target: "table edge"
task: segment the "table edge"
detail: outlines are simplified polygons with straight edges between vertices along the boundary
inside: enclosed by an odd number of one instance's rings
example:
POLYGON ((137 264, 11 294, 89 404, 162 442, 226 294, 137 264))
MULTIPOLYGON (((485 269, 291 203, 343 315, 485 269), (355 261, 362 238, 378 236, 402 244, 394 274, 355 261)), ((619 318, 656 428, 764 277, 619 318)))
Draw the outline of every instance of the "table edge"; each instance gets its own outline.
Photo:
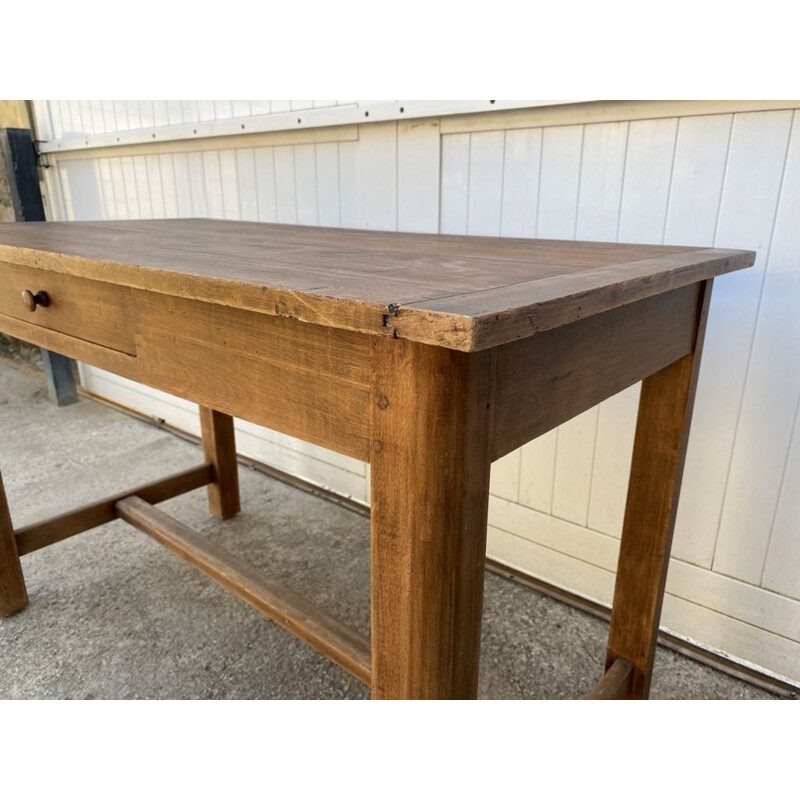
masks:
POLYGON ((754 251, 707 248, 663 256, 492 289, 454 295, 450 297, 405 304, 384 304, 325 296, 306 291, 283 289, 223 278, 196 275, 8 245, 0 243, 0 261, 143 290, 227 306, 370 335, 390 336, 460 351, 475 352, 506 343, 672 289, 751 266, 757 257, 754 251), (480 300, 485 306, 474 313, 462 313, 447 307, 480 300), (512 292, 516 305, 510 309, 506 299, 512 292))

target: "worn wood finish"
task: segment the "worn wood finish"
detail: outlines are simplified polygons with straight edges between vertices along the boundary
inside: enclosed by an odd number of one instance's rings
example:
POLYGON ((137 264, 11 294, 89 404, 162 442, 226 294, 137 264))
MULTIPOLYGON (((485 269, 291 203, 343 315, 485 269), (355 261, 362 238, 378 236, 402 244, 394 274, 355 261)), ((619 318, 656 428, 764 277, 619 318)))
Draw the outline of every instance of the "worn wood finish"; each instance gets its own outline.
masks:
MULTIPOLYGON (((73 336, 129 354, 135 354, 133 307, 129 299, 129 290, 125 287, 99 281, 76 278, 47 270, 0 263, 0 313, 29 323, 73 336), (26 291, 32 296, 44 291, 49 301, 46 307, 37 304, 32 307, 22 296, 26 291)), ((24 223, 35 227, 42 223, 24 223)))
POLYGON ((598 700, 614 700, 627 699, 630 694, 632 685, 634 668, 632 663, 622 658, 617 658, 606 671, 600 681, 587 699, 598 700))
POLYGON ((138 497, 129 497, 117 502, 117 512, 119 516, 163 545, 270 618, 321 652, 353 675, 366 683, 370 682, 370 649, 368 640, 356 631, 313 605, 292 591, 274 582, 227 551, 138 497))
POLYGON ((372 510, 371 521, 372 609, 372 692, 374 698, 456 699, 476 697, 477 688, 489 480, 489 449, 493 409, 494 359, 493 353, 465 354, 400 340, 375 339, 372 401, 372 510))
POLYGON ((498 348, 496 404, 492 458, 497 459, 648 376, 690 352, 694 339, 694 325, 698 308, 699 285, 691 285, 587 318, 498 348))
POLYGON ((207 485, 209 509, 212 514, 220 519, 227 519, 237 514, 240 508, 238 473, 233 417, 206 407, 199 407, 203 448, 206 460, 212 463, 214 468, 214 480, 207 485))
POLYGON ((370 338, 355 333, 188 299, 129 289, 125 302, 134 307, 136 356, 32 324, 29 320, 0 315, 0 330, 17 337, 227 414, 264 426, 362 460, 369 460, 369 419, 368 415, 370 338))
POLYGON ((618 657, 626 659, 634 665, 631 693, 633 700, 648 697, 667 572, 693 404, 711 293, 712 281, 706 281, 696 320, 693 351, 644 380, 642 386, 612 612, 606 663, 608 669, 618 657))
POLYGON ((149 221, 6 224, 0 228, 0 260, 76 276, 257 311, 337 328, 407 339, 467 351, 489 348, 637 300, 753 264, 754 252, 699 248, 392 233, 210 220, 154 220, 149 221))
POLYGON ((1 474, 0 476, 0 617, 10 616, 26 607, 28 603, 28 598, 6 497, 1 474))
POLYGON ((124 491, 40 522, 19 528, 15 532, 16 544, 19 555, 24 555, 111 521, 117 518, 116 504, 123 498, 136 495, 152 505, 209 484, 214 478, 214 466, 210 463, 205 463, 199 466, 180 472, 159 480, 124 491))
POLYGON ((604 696, 647 697, 711 277, 753 263, 753 252, 601 243, 414 235, 197 220, 0 225, 0 330, 200 404, 207 465, 178 477, 180 486, 214 482, 209 498, 212 512, 224 518, 238 511, 233 415, 372 463, 372 642, 361 636, 153 507, 165 490, 163 481, 20 531, 15 540, 5 508, 0 583, 8 609, 25 604, 18 555, 121 515, 371 685, 375 698, 470 698, 477 690, 490 462, 655 371, 644 381, 609 642, 607 672, 597 691, 604 696), (53 305, 26 310, 20 293, 2 289, 23 287, 52 294, 53 305))

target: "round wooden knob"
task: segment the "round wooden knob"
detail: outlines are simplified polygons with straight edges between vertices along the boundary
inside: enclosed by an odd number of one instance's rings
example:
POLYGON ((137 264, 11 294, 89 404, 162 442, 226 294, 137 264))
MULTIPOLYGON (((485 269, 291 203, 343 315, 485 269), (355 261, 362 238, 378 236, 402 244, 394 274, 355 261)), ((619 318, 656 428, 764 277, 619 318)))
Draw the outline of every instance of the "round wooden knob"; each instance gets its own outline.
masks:
POLYGON ((42 290, 34 293, 27 289, 22 291, 22 299, 24 304, 28 311, 33 312, 36 310, 37 305, 44 307, 48 306, 50 302, 48 294, 42 290))

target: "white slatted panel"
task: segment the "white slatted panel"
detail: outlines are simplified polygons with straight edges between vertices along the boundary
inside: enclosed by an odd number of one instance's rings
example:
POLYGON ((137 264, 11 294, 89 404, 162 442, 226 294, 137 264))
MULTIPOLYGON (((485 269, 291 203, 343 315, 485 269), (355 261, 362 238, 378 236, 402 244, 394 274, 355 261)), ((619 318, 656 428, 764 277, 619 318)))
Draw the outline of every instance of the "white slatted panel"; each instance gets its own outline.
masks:
POLYGON ((219 121, 295 111, 354 104, 358 101, 311 101, 227 100, 180 101, 176 100, 105 100, 98 101, 62 100, 58 101, 37 101, 37 128, 42 138, 48 139, 162 127, 187 123, 219 121))
MULTIPOLYGON (((46 177, 52 213, 66 219, 208 216, 335 226, 493 235, 707 245, 756 249, 760 255, 754 269, 722 278, 715 287, 680 506, 663 622, 673 630, 800 682, 800 313, 800 124, 790 110, 440 135, 438 119, 361 125, 357 141, 254 147, 178 153, 60 161, 46 177)), ((635 386, 497 462, 492 469, 489 554, 542 578, 604 602, 611 601, 639 390, 635 386)), ((37 123, 53 132, 123 129, 289 111, 290 101, 51 103, 36 107, 37 123)), ((236 430, 244 453, 356 498, 368 500, 367 471, 363 464, 242 422, 236 430)), ((194 431, 198 426, 192 405, 99 371, 83 367, 83 379, 95 391, 194 431)))
POLYGON ((714 288, 695 407, 693 427, 677 521, 676 551, 683 559, 711 568, 726 489, 729 465, 738 423, 769 245, 777 207, 791 122, 791 112, 772 113, 735 115, 733 123, 714 245, 725 247, 741 247, 758 251, 759 257, 752 268, 717 281, 714 288))
POLYGON ((767 256, 765 275, 734 445, 714 562, 714 570, 757 584, 761 581, 782 487, 791 495, 800 492, 800 485, 786 487, 784 483, 800 397, 800 314, 797 309, 800 296, 800 270, 797 259, 800 247, 800 126, 795 119, 783 173, 777 213, 767 256))

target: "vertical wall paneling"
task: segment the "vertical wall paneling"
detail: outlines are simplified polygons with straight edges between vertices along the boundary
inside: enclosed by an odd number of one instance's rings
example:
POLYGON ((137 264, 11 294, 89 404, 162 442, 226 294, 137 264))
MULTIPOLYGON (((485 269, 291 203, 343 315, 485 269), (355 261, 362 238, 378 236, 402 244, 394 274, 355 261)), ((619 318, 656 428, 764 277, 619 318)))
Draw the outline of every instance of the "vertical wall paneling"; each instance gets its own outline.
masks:
POLYGON ((225 219, 224 199, 222 187, 222 178, 219 151, 204 151, 202 155, 202 166, 204 182, 205 194, 207 200, 208 216, 215 219, 225 219))
POLYGON ((505 131, 503 189, 501 224, 501 234, 505 236, 518 237, 535 237, 538 212, 540 163, 543 137, 541 128, 505 131))
POLYGON ((438 121, 415 121, 398 123, 397 132, 397 217, 398 229, 411 232, 436 233, 439 228, 440 182, 440 135, 438 121))
POLYGON ((468 190, 470 167, 470 134, 457 134, 443 137, 442 146, 440 232, 448 234, 466 233, 467 228, 468 204, 468 190))
POLYGON ((238 190, 238 205, 241 219, 252 221, 257 221, 259 217, 257 177, 254 149, 240 149, 235 152, 236 162, 236 182, 238 190))
POLYGON ((175 125, 185 123, 185 118, 183 112, 183 107, 181 102, 176 100, 168 100, 166 103, 167 125, 175 125))
MULTIPOLYGON (((585 130, 584 126, 545 128, 543 135, 539 188, 537 234, 540 238, 575 239, 576 233, 585 130)), ((582 457, 584 453, 578 451, 593 447, 593 431, 586 440, 573 447, 588 427, 593 429, 592 418, 596 411, 592 410, 587 414, 560 427, 555 433, 551 509, 554 515, 567 519, 577 518, 584 522, 591 470, 591 453, 588 460, 582 457)))
POLYGON ((471 134, 469 181, 467 191, 468 205, 466 233, 476 235, 499 236, 501 227, 504 166, 505 133, 501 131, 471 134))
MULTIPOLYGON (((720 115, 681 119, 678 131, 672 175, 672 181, 665 230, 665 242, 672 244, 698 245, 713 243, 716 235, 734 120, 730 115, 720 115)), ((709 378, 705 368, 712 360, 703 359, 694 410, 694 421, 688 447, 685 469, 686 485, 693 487, 694 497, 703 502, 698 490, 708 472, 708 460, 714 457, 713 443, 707 440, 708 423, 714 414, 714 393, 704 390, 709 378)), ((716 535, 714 526, 703 530, 684 524, 685 516, 679 516, 672 554, 693 563, 710 566, 706 556, 716 535)))
POLYGON ((303 225, 319 225, 317 192, 317 174, 316 151, 315 144, 294 146, 295 181, 297 201, 297 223, 303 225))
POLYGON ((257 148, 254 153, 255 167, 255 178, 257 193, 257 204, 259 215, 258 220, 264 222, 278 222, 278 216, 277 189, 276 185, 274 148, 257 148))
MULTIPOLYGON (((780 492, 783 485, 800 392, 800 314, 798 310, 800 283, 797 255, 800 250, 800 127, 795 119, 786 161, 772 239, 768 252, 763 289, 731 461, 713 569, 752 583, 759 583, 765 563, 780 492)), ((800 487, 789 487, 788 491, 799 491, 800 487)))
POLYGON ((144 162, 148 186, 150 187, 151 209, 150 218, 165 218, 167 215, 163 184, 161 173, 160 157, 157 155, 149 155, 144 157, 144 162))
MULTIPOLYGON (((501 233, 508 236, 533 237, 537 235, 541 177, 541 162, 544 138, 542 129, 506 130, 505 139, 503 193, 501 233)), ((549 513, 552 507, 555 455, 557 435, 556 431, 552 431, 521 447, 520 454, 518 496, 523 505, 549 513)))
POLYGON ((70 161, 60 166, 61 180, 66 190, 65 194, 69 199, 70 218, 82 220, 98 220, 104 218, 104 214, 98 165, 94 160, 81 160, 70 161))
POLYGON ((735 115, 733 122, 717 225, 716 246, 745 248, 757 251, 759 257, 752 268, 729 275, 715 282, 705 339, 702 363, 676 526, 676 552, 694 564, 710 567, 713 560, 734 439, 736 432, 768 253, 782 179, 791 122, 791 112, 735 115))
POLYGON ((587 125, 584 130, 580 185, 577 212, 576 238, 593 241, 615 241, 618 229, 629 125, 625 122, 587 125))
POLYGON ((243 100, 234 100, 232 103, 232 116, 236 118, 250 116, 252 113, 252 105, 251 101, 243 100))
MULTIPOLYGON (((613 241, 617 233, 628 129, 627 122, 585 126, 582 135, 582 147, 580 159, 580 175, 575 224, 575 237, 590 240, 613 241)), ((558 432, 558 446, 556 454, 552 514, 585 526, 588 522, 596 455, 599 409, 593 408, 561 426, 558 432)), ((606 453, 601 453, 601 472, 608 457, 606 453)))
POLYGON ((341 227, 342 221, 340 199, 340 177, 339 144, 335 142, 316 144, 316 171, 318 210, 319 216, 318 224, 327 227, 341 227))
MULTIPOLYGON (((501 232, 503 201, 503 182, 505 171, 505 131, 470 134, 469 170, 467 190, 467 209, 466 230, 461 232, 477 235, 499 236, 501 232)), ((493 494, 515 502, 519 500, 520 453, 518 449, 492 464, 490 489, 493 494)))
POLYGON ((175 218, 180 216, 178 201, 177 188, 175 176, 174 159, 173 154, 162 154, 158 156, 161 179, 161 183, 164 201, 164 210, 166 218, 175 218))
POLYGON ((800 402, 798 402, 793 425, 793 433, 776 511, 771 539, 761 583, 764 587, 800 600, 800 537, 798 531, 800 516, 800 402))
POLYGON ((276 196, 277 200, 277 221, 286 224, 297 224, 297 199, 295 177, 295 149, 292 145, 273 148, 274 160, 276 196))
POLYGON ((618 238, 623 241, 662 244, 678 124, 678 119, 632 121, 629 128, 618 238))
POLYGON ((341 225, 345 228, 363 228, 363 196, 361 178, 360 142, 344 142, 339 144, 339 176, 341 225))
POLYGON ((579 187, 584 130, 584 126, 567 126, 544 129, 539 191, 537 234, 538 238, 561 239, 575 239, 579 187))
POLYGON ((238 175, 236 153, 230 150, 220 150, 218 154, 223 214, 225 219, 242 219, 239 207, 238 175))
POLYGON ((359 227, 381 230, 396 230, 398 222, 397 143, 397 122, 389 122, 359 126, 359 149, 362 161, 362 168, 360 173, 362 184, 362 206, 363 222, 359 227))
MULTIPOLYGON (((569 485, 569 471, 575 471, 578 491, 554 493, 554 504, 558 496, 562 516, 608 534, 620 536, 629 471, 638 388, 634 387, 608 400, 560 429, 558 439, 559 451, 556 463, 559 485, 569 485)), ((585 126, 581 177, 576 228, 576 238, 603 241, 615 241, 619 233, 630 125, 626 122, 585 126)))

